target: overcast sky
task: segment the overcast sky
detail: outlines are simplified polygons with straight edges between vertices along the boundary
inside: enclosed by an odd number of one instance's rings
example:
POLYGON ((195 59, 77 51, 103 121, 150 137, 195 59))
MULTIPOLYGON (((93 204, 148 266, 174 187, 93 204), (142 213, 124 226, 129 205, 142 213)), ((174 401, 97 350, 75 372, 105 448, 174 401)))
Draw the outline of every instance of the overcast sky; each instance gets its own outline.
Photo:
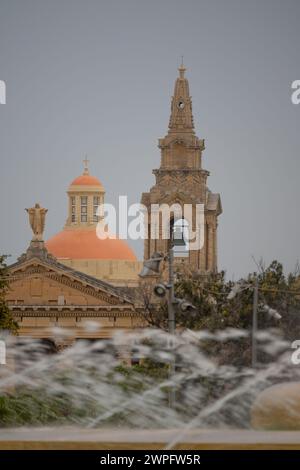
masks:
MULTIPOLYGON (((106 0, 0 0, 0 79, 5 80, 7 88, 7 105, 0 105, 0 149, 1 163, 0 186, 0 253, 9 253, 15 258, 25 250, 31 237, 25 209, 38 202, 48 209, 46 239, 64 227, 67 208, 66 189, 72 179, 82 173, 82 159, 88 153, 91 173, 100 178, 106 190, 106 202, 116 203, 118 195, 128 194, 130 202, 139 202, 141 193, 155 184, 151 169, 159 167, 160 157, 157 140, 167 132, 171 98, 180 58, 183 53, 190 86, 197 135, 207 141, 202 164, 211 174, 208 180, 210 190, 221 193, 224 211, 219 220, 219 268, 226 269, 230 278, 236 278, 256 268, 251 257, 264 258, 267 263, 275 258, 283 262, 286 268, 292 270, 300 256, 299 187, 300 161, 300 107, 291 103, 291 83, 300 77, 300 0, 106 0)), ((142 242, 131 242, 138 256, 142 257, 142 242)))

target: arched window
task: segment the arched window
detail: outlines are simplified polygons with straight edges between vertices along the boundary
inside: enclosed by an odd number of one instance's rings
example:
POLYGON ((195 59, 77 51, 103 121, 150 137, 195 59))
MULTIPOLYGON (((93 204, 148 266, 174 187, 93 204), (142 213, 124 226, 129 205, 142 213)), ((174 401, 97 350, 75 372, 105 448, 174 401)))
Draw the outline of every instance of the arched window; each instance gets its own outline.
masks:
POLYGON ((74 223, 75 223, 76 219, 76 209, 75 196, 71 196, 70 200, 71 204, 71 222, 74 223))
POLYGON ((93 220, 94 222, 98 222, 99 220, 99 216, 97 214, 98 207, 100 206, 100 196, 93 196, 93 220))
POLYGON ((87 196, 81 196, 81 222, 87 222, 87 210, 88 200, 87 196))

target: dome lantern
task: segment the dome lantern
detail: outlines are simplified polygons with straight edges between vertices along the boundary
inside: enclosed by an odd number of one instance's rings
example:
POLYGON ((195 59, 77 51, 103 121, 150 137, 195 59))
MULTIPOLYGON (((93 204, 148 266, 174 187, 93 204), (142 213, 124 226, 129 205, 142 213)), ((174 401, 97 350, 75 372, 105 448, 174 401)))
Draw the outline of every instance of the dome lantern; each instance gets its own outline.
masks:
POLYGON ((93 227, 97 224, 100 218, 97 214, 98 207, 104 205, 104 199, 105 191, 99 179, 90 175, 87 156, 84 160, 84 169, 83 174, 73 180, 67 191, 69 203, 68 212, 68 216, 66 221, 65 228, 81 228, 90 226, 93 227))

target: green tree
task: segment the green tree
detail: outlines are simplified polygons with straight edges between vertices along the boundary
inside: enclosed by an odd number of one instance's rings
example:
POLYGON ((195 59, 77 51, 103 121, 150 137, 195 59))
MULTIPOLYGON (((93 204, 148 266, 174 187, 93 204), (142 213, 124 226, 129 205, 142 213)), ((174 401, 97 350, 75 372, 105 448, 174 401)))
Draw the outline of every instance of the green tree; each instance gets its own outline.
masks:
POLYGON ((9 331, 14 334, 17 334, 18 329, 18 325, 14 320, 9 310, 8 306, 6 302, 6 294, 9 287, 7 278, 8 274, 6 260, 8 256, 2 255, 0 257, 0 331, 5 330, 9 331))
MULTIPOLYGON (((248 337, 225 342, 210 342, 207 346, 207 352, 211 352, 220 363, 229 363, 237 366, 251 365, 251 338, 254 284, 256 279, 258 280, 259 293, 258 326, 259 330, 265 330, 269 328, 276 328, 281 337, 289 341, 300 338, 300 323, 299 319, 300 307, 300 282, 299 269, 285 277, 282 264, 274 260, 267 268, 261 261, 258 265, 258 272, 254 272, 239 281, 241 288, 233 298, 228 298, 228 294, 232 291, 235 283, 226 280, 224 272, 207 275, 196 274, 191 272, 186 268, 176 273, 175 293, 177 298, 184 298, 190 301, 196 308, 195 312, 185 313, 176 311, 176 323, 178 328, 187 328, 195 330, 206 330, 214 332, 228 328, 235 328, 249 331, 248 337), (281 315, 281 319, 269 316, 265 306, 275 310, 281 315)), ((154 320, 151 325, 167 329, 167 308, 164 300, 159 309, 153 309, 151 316, 148 312, 148 318, 154 320)), ((263 362, 269 360, 266 354, 260 353, 259 360, 263 362)))

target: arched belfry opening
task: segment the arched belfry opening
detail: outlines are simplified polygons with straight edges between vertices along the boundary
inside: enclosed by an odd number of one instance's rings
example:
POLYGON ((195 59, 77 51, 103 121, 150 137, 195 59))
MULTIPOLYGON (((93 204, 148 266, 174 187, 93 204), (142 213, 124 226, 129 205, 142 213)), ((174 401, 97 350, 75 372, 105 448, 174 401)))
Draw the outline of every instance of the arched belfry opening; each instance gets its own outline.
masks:
POLYGON ((187 258, 189 255, 189 251, 190 229, 190 225, 188 221, 184 218, 179 218, 175 220, 173 218, 171 227, 173 242, 174 240, 174 258, 187 258))

